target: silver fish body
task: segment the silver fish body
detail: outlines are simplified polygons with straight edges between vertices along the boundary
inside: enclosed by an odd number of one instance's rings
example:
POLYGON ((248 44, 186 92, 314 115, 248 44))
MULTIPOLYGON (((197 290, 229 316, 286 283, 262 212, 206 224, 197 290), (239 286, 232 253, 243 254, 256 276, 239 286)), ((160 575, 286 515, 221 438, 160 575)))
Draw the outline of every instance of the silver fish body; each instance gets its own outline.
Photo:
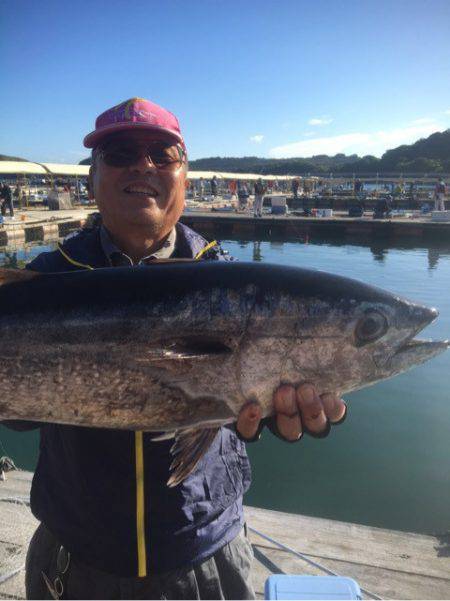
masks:
POLYGON ((178 437, 176 452, 180 457, 194 446, 199 449, 185 466, 176 463, 172 486, 189 473, 221 425, 234 422, 243 406, 250 401, 260 402, 265 416, 272 414, 272 393, 282 382, 296 385, 305 381, 313 383, 319 392, 345 393, 391 377, 446 350, 448 342, 415 341, 414 335, 436 318, 438 312, 356 281, 317 271, 264 264, 193 262, 56 274, 13 276, 4 271, 4 285, 0 287, 0 418, 170 433, 178 437))

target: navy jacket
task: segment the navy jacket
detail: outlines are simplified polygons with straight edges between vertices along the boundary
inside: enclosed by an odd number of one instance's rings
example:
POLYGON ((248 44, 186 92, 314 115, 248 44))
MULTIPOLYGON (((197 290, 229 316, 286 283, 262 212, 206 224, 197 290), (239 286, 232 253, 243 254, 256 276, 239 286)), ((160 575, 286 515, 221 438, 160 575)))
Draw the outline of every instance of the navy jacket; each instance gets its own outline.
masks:
MULTIPOLYGON (((41 426, 40 454, 31 489, 31 507, 34 514, 74 556, 78 561, 119 576, 134 576, 167 571, 201 562, 235 537, 243 526, 242 498, 250 483, 250 467, 244 445, 231 428, 221 428, 212 445, 195 470, 180 486, 170 489, 166 486, 171 460, 170 451, 171 441, 152 442, 151 435, 143 433, 141 451, 134 432, 46 424, 41 426), (141 474, 143 478, 144 512, 139 514, 137 503, 139 493, 137 456, 142 458, 141 474)), ((101 247, 98 227, 67 238, 63 245, 64 252, 74 262, 96 268, 108 265, 101 247)), ((192 258, 207 244, 206 240, 185 226, 178 224, 175 256, 192 258)), ((28 267, 35 271, 52 272, 83 268, 71 262, 59 250, 39 255, 28 267)), ((205 258, 218 260, 220 253, 214 249, 205 258)))

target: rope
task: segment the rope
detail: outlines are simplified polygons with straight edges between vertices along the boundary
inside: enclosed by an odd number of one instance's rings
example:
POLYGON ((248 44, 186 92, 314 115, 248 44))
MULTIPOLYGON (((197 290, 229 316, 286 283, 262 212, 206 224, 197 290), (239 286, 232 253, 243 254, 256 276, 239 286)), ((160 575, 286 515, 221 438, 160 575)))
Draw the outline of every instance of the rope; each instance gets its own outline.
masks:
MULTIPOLYGON (((249 530, 253 532, 262 538, 274 544, 283 550, 287 551, 311 565, 325 572, 331 576, 338 576, 340 575, 327 568, 321 564, 310 559, 303 554, 298 552, 291 548, 283 544, 260 532, 253 527, 249 526, 249 530)), ((372 598, 377 600, 381 600, 382 598, 371 592, 361 587, 360 586, 361 591, 372 598)))
POLYGON ((72 264, 78 267, 81 267, 89 270, 93 270, 94 269, 92 266, 85 264, 80 263, 76 261, 66 254, 64 250, 62 248, 60 244, 58 244, 58 249, 67 261, 72 264))
POLYGON ((194 259, 197 260, 201 258, 205 253, 215 246, 219 245, 218 244, 216 240, 214 240, 208 244, 195 255, 194 259))

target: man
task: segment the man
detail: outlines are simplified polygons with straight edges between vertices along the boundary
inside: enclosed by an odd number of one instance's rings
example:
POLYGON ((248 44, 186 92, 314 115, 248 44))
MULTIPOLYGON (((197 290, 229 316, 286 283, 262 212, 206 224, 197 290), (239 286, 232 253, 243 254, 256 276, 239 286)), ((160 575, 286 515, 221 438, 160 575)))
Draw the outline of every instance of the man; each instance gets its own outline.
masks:
POLYGON ((3 200, 1 212, 4 217, 6 214, 6 208, 8 208, 11 219, 14 217, 14 210, 13 205, 12 192, 10 186, 5 183, 3 187, 1 196, 3 200))
POLYGON ((217 177, 214 175, 211 180, 210 184, 211 188, 211 194, 213 197, 213 199, 215 199, 218 193, 218 186, 217 177))
POLYGON ((300 184, 300 182, 298 178, 294 178, 292 181, 291 186, 292 191, 294 200, 298 200, 298 195, 300 184))
POLYGON ((14 193, 14 197, 15 197, 17 201, 17 205, 20 211, 21 210, 23 209, 23 192, 20 184, 18 183, 16 186, 14 193))
MULTIPOLYGON (((166 485, 170 462, 170 441, 153 442, 148 434, 47 424, 41 426, 40 456, 32 486, 31 509, 41 523, 32 540, 28 554, 26 580, 28 598, 105 599, 172 598, 254 598, 249 571, 253 552, 244 532, 242 498, 250 483, 250 468, 242 440, 257 440, 262 427, 260 406, 251 403, 241 411, 236 429, 224 426, 194 472, 182 484, 170 489, 166 485)), ((103 222, 66 239, 60 250, 39 255, 28 268, 44 272, 145 264, 157 258, 181 257, 214 260, 223 258, 220 247, 209 248, 206 240, 178 222, 184 208, 187 179, 187 154, 177 119, 166 110, 146 100, 135 97, 102 113, 96 120, 96 129, 84 139, 85 146, 92 149, 92 164, 89 177, 89 195, 96 200, 103 222)), ((343 421, 346 411, 344 402, 331 394, 319 398, 311 384, 298 387, 283 386, 273 393, 276 416, 268 425, 276 434, 291 442, 299 439, 303 431, 322 438, 332 423, 343 421)))
POLYGON ((248 201, 250 195, 248 187, 246 181, 237 181, 237 189, 238 203, 237 212, 241 212, 246 210, 248 201))
POLYGON ((262 217, 262 211, 264 195, 266 192, 266 187, 264 186, 261 178, 259 178, 256 183, 254 187, 254 192, 255 196, 254 203, 254 217, 262 217))
POLYGON ((435 187, 434 196, 435 204, 434 211, 445 211, 445 206, 446 186, 444 180, 441 178, 437 183, 435 187))

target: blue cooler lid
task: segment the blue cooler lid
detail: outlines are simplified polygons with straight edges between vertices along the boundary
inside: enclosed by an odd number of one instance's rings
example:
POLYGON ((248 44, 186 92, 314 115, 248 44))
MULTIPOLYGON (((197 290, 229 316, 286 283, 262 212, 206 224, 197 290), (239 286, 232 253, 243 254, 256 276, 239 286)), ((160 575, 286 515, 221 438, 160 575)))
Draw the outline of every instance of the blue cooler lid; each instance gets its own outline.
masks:
POLYGON ((360 588, 356 581, 348 577, 332 576, 311 576, 289 575, 272 575, 266 580, 265 587, 265 599, 270 600, 338 600, 357 600, 362 599, 360 588))

